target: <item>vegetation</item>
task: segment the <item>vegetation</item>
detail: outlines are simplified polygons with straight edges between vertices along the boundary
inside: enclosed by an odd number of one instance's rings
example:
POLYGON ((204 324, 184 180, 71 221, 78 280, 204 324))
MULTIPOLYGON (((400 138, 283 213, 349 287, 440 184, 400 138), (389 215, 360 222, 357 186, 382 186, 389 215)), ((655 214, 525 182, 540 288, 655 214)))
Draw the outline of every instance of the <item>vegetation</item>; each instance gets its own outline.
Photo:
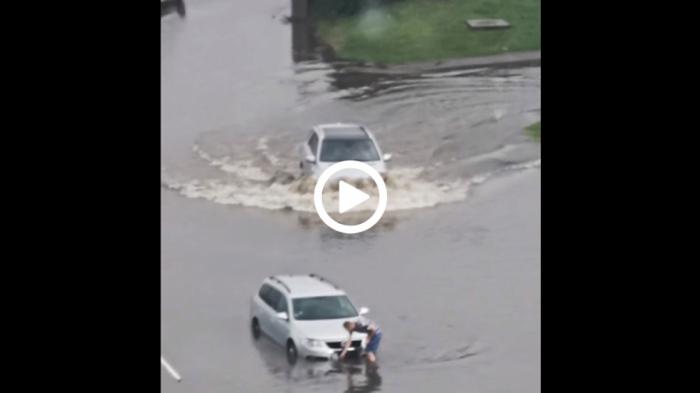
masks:
POLYGON ((541 139, 541 121, 531 125, 526 128, 526 132, 534 139, 538 141, 542 140, 541 139))
POLYGON ((540 49, 540 0, 318 0, 312 1, 310 11, 318 25, 320 39, 331 46, 340 58, 385 63, 398 63, 496 54, 507 52, 535 50, 540 49), (504 19, 511 24, 511 28, 500 30, 472 30, 466 26, 465 19, 497 18, 504 19))

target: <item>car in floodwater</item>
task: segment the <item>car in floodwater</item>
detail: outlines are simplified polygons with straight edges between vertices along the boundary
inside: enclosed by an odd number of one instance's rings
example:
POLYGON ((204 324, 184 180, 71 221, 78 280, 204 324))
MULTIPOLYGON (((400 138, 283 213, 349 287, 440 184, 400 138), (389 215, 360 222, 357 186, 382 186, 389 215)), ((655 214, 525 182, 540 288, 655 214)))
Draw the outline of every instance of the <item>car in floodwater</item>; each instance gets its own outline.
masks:
MULTIPOLYGON (((306 143, 301 146, 301 156, 300 166, 303 175, 318 178, 325 169, 338 162, 350 160, 359 161, 369 165, 382 175, 385 181, 387 177, 386 162, 391 159, 391 154, 383 154, 371 131, 362 125, 350 123, 336 123, 334 124, 323 124, 314 126, 306 143)), ((351 179, 364 179, 368 176, 362 171, 349 171, 342 176, 351 179)))
MULTIPOLYGON (((343 290, 323 277, 313 274, 306 275, 281 275, 268 277, 262 283, 258 293, 252 297, 250 309, 251 319, 251 330, 254 338, 258 339, 263 333, 286 349, 287 360, 291 363, 295 363, 298 357, 313 359, 329 359, 341 352, 344 343, 348 338, 348 332, 342 327, 343 321, 356 321, 369 312, 369 308, 363 307, 357 309, 343 290)), ((351 346, 349 353, 359 354, 364 348, 365 333, 353 333, 351 346)))

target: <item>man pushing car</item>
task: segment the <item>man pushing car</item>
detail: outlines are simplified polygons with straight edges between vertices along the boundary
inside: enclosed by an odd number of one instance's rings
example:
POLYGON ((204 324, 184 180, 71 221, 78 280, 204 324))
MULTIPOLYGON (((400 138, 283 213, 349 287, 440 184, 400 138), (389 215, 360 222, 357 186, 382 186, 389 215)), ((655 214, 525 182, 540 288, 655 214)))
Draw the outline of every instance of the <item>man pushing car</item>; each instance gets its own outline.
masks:
POLYGON ((374 322, 370 321, 363 322, 359 321, 344 321, 343 326, 348 332, 350 336, 348 340, 345 343, 342 351, 339 356, 340 360, 344 359, 347 354, 348 350, 352 344, 352 333, 354 332, 367 334, 366 339, 365 354, 369 363, 374 365, 376 362, 376 355, 382 336, 382 331, 374 322))

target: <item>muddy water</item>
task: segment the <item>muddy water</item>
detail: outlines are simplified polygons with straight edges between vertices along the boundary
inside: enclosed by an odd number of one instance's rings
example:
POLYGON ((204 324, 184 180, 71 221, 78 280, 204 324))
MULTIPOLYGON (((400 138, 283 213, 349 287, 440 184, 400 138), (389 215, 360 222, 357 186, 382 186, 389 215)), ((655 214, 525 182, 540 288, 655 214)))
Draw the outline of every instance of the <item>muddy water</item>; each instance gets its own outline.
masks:
POLYGON ((163 392, 298 391, 500 391, 539 392, 539 145, 528 140, 521 129, 540 118, 540 69, 490 67, 444 72, 419 72, 401 76, 376 74, 312 59, 295 63, 293 26, 284 21, 290 10, 289 1, 265 0, 244 2, 205 0, 188 2, 187 20, 167 16, 162 21, 162 341, 163 353, 185 379, 177 385, 163 372, 163 392), (248 333, 248 300, 262 278, 273 273, 316 272, 332 278, 346 288, 356 303, 368 306, 385 331, 378 373, 367 373, 362 365, 302 362, 294 367, 286 366, 282 350, 264 339, 254 343, 248 333), (384 151, 394 153, 390 168, 388 213, 373 231, 350 237, 331 232, 314 216, 311 196, 313 181, 299 176, 297 145, 306 139, 311 124, 340 121, 358 121, 371 127, 384 151))
POLYGON ((482 182, 496 172, 539 165, 539 146, 523 134, 523 128, 539 119, 539 68, 509 69, 480 69, 446 73, 425 73, 398 78, 367 74, 358 77, 357 72, 344 74, 342 66, 307 63, 293 66, 294 73, 280 80, 300 86, 299 94, 292 109, 271 113, 263 119, 243 125, 229 125, 200 133, 192 144, 194 162, 164 171, 164 185, 188 197, 208 199, 217 203, 303 211, 313 211, 310 195, 314 182, 299 176, 300 146, 308 137, 311 125, 322 122, 351 121, 367 125, 372 129, 384 151, 392 153, 389 210, 413 209, 464 200, 472 186, 482 182), (346 88, 337 88, 339 80, 346 88))

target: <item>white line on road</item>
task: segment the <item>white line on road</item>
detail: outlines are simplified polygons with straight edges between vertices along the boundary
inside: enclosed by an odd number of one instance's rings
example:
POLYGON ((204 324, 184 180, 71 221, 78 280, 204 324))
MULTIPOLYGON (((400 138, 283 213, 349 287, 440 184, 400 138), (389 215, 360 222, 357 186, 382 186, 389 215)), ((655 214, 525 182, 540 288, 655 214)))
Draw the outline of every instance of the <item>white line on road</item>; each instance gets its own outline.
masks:
POLYGON ((180 376, 177 372, 166 360, 162 355, 161 357, 161 362, 162 366, 166 368, 166 369, 177 382, 178 382, 182 381, 180 376))

